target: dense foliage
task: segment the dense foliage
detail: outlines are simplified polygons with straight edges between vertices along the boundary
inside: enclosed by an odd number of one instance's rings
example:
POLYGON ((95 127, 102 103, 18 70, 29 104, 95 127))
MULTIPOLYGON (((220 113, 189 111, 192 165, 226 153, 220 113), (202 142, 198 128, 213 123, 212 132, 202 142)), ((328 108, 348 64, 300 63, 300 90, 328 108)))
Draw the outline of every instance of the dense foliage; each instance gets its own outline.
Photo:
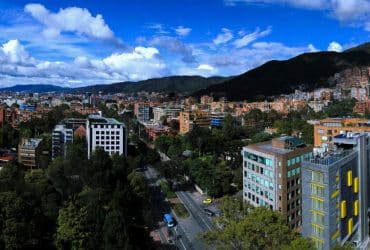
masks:
POLYGON ((144 228, 148 203, 147 185, 142 175, 133 170, 137 167, 136 158, 127 158, 116 155, 111 158, 103 149, 97 149, 90 160, 86 159, 86 152, 85 141, 77 139, 68 149, 67 158, 54 160, 47 169, 39 169, 25 172, 14 163, 5 165, 0 171, 0 249, 147 249, 150 241, 146 229, 144 228))

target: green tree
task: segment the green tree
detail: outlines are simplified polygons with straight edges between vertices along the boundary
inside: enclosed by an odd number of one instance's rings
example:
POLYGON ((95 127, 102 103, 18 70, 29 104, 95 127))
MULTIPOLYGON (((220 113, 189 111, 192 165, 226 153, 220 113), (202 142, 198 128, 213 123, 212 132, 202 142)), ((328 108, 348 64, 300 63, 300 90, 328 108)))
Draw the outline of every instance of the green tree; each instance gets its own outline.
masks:
POLYGON ((311 242, 298 236, 288 228, 282 215, 265 207, 252 207, 241 200, 230 197, 224 197, 221 201, 221 210, 223 213, 221 217, 216 220, 220 228, 204 233, 201 237, 208 245, 217 249, 256 250, 289 249, 293 250, 299 248, 303 250, 311 250, 315 249, 311 242))
POLYGON ((94 239, 90 239, 92 236, 91 227, 88 223, 88 216, 86 207, 80 206, 71 201, 65 207, 60 209, 57 224, 56 241, 56 245, 58 249, 70 249, 74 250, 81 249, 89 249, 89 241, 94 239))

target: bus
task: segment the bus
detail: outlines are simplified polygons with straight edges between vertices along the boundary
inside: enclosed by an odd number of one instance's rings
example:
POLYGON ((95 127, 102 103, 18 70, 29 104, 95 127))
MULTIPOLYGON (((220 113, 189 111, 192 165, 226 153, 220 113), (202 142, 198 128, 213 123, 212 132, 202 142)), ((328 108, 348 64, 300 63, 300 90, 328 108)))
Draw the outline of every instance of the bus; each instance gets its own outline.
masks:
POLYGON ((164 214, 164 221, 166 224, 168 228, 174 227, 174 223, 175 224, 173 219, 171 215, 172 214, 166 213, 168 214, 164 214))

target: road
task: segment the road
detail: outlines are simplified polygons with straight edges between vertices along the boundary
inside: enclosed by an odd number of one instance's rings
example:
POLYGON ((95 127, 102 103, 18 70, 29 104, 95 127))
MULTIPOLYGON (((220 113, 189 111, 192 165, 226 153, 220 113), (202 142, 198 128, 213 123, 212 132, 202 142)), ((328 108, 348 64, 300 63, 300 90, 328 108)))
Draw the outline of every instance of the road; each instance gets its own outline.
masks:
MULTIPOLYGON (((148 168, 144 171, 144 175, 148 181, 151 191, 151 203, 152 205, 151 210, 154 221, 158 223, 152 227, 156 227, 163 245, 169 245, 169 239, 168 235, 166 235, 165 231, 168 228, 164 226, 163 219, 163 214, 170 212, 170 207, 164 196, 161 192, 159 186, 159 176, 155 169, 151 167, 146 167, 148 168)), ((180 222, 182 220, 178 219, 178 224, 173 228, 171 228, 169 234, 171 234, 174 241, 178 249, 184 250, 188 250, 194 249, 192 244, 185 233, 180 222)))
POLYGON ((196 221, 203 231, 206 231, 215 229, 215 228, 208 216, 207 217, 203 211, 203 208, 197 203, 194 200, 194 199, 189 191, 180 191, 175 193, 177 194, 177 195, 191 215, 196 221))

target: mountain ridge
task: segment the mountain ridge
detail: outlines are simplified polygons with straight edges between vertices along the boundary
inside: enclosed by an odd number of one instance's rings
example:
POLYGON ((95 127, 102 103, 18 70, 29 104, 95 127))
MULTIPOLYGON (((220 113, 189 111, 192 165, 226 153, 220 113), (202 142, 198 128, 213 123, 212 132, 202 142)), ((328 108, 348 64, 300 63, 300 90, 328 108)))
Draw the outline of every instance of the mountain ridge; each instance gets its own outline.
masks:
POLYGON ((325 52, 305 53, 289 59, 280 61, 275 60, 267 62, 260 66, 224 82, 193 93, 194 96, 209 95, 216 97, 225 97, 229 100, 234 101, 246 100, 253 101, 265 100, 267 97, 292 93, 296 89, 301 89, 310 91, 322 87, 331 87, 333 83, 330 78, 336 74, 348 68, 370 65, 370 44, 359 46, 347 51, 341 53, 333 52, 325 52))

